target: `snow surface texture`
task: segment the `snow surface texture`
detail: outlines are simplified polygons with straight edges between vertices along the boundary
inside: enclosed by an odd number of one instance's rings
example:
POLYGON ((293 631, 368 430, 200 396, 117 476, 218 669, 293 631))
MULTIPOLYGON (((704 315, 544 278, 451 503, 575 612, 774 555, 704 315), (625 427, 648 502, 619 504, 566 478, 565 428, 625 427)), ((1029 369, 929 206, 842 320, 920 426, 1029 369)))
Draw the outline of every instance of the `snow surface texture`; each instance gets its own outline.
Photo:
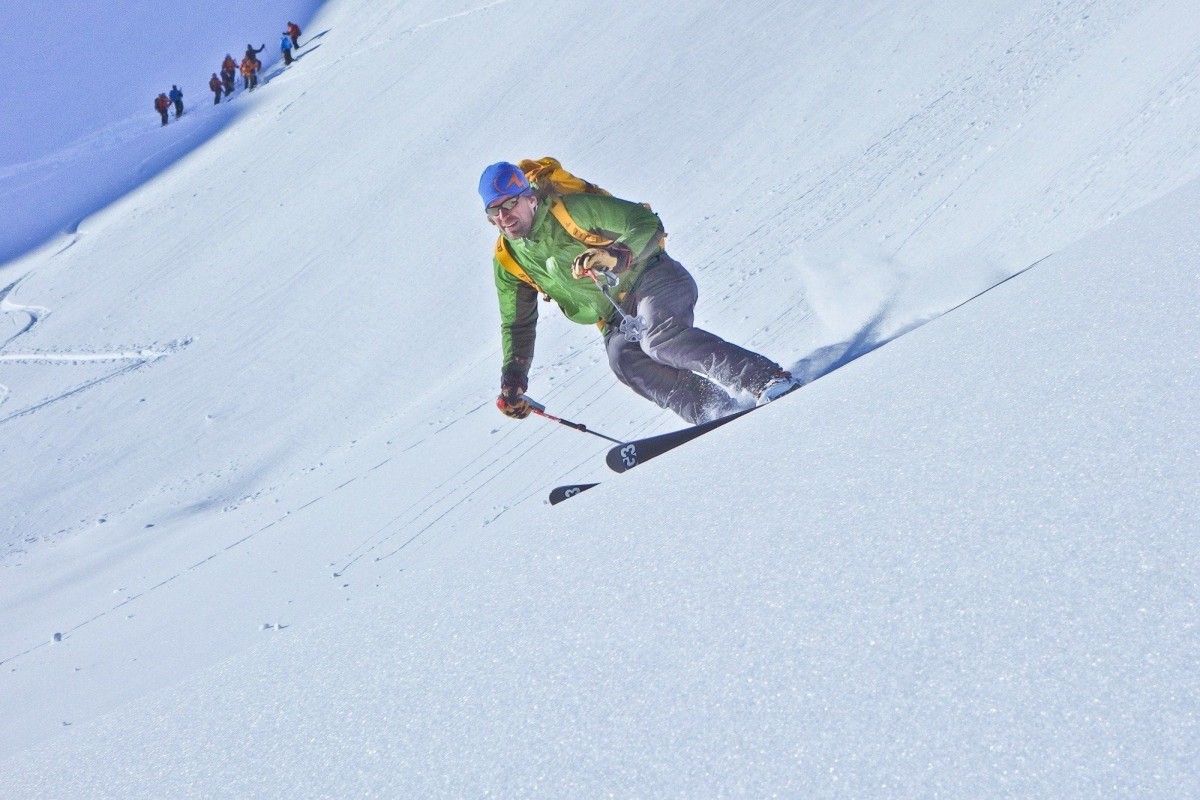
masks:
MULTIPOLYGON (((1081 2, 691 5, 667 12, 638 3, 329 2, 305 30, 327 33, 202 147, 40 250, 0 268, 0 571, 0 797, 483 796, 1184 797, 1200 795, 1200 642, 1197 638, 1200 265, 1200 59, 1189 3, 1081 2), (833 354, 864 355, 785 400, 619 478, 603 471, 605 443, 538 419, 510 423, 491 409, 499 364, 485 225, 472 186, 490 161, 545 153, 624 196, 651 201, 671 232, 670 251, 697 274, 702 323, 812 376, 828 371, 833 354), (552 510, 543 500, 552 485, 602 479, 604 484, 552 510), (1044 257, 1037 266, 941 317, 943 312, 1044 257), (593 53, 600 30, 608 58, 546 55, 593 53)), ((615 436, 637 436, 678 426, 611 378, 593 332, 545 311, 531 392, 553 411, 615 436)), ((149 155, 171 134, 150 127, 121 146, 149 155)), ((79 186, 108 167, 79 158, 79 186)))

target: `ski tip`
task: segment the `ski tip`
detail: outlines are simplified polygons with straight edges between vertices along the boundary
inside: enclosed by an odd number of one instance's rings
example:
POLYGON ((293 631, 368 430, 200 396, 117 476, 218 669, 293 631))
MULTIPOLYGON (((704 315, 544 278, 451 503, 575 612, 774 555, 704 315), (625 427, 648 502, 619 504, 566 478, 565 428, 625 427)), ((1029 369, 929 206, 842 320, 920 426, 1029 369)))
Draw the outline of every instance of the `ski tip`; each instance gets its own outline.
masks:
POLYGON ((609 450, 606 456, 606 463, 614 472, 622 473, 636 467, 641 461, 636 441, 615 446, 609 450))
POLYGON ((588 484, 583 484, 563 486, 558 487, 551 491, 549 501, 551 505, 555 505, 564 501, 600 484, 597 483, 590 483, 588 484))

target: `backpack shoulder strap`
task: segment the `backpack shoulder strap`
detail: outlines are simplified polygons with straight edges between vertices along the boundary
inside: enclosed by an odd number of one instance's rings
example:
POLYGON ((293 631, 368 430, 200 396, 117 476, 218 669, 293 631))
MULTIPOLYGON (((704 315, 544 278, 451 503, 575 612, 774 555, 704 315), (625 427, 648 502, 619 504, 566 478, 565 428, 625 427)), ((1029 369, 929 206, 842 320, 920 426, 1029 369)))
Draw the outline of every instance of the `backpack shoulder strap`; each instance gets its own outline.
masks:
POLYGON ((553 196, 550 200, 549 211, 568 233, 577 240, 591 247, 602 247, 613 244, 613 240, 588 231, 576 224, 566 208, 565 204, 559 196, 553 196))
POLYGON ((547 294, 534 282, 516 260, 508 248, 505 238, 502 234, 497 239, 494 251, 494 257, 506 271, 524 283, 532 287, 545 298, 547 294))

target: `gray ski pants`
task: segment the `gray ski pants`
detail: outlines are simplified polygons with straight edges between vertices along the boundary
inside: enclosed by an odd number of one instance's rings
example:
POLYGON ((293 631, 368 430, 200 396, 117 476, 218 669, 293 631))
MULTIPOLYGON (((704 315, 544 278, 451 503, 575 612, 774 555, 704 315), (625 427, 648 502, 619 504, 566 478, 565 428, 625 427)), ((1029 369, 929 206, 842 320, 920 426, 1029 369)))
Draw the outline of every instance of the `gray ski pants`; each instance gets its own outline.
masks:
POLYGON ((607 329, 605 343, 610 366, 618 379, 638 394, 696 424, 732 413, 743 406, 728 392, 748 391, 755 393, 782 369, 779 365, 763 356, 730 343, 707 331, 694 327, 694 308, 698 298, 698 288, 690 272, 663 252, 648 267, 635 288, 620 303, 625 314, 640 316, 649 327, 641 342, 628 342, 619 331, 619 315, 607 329))

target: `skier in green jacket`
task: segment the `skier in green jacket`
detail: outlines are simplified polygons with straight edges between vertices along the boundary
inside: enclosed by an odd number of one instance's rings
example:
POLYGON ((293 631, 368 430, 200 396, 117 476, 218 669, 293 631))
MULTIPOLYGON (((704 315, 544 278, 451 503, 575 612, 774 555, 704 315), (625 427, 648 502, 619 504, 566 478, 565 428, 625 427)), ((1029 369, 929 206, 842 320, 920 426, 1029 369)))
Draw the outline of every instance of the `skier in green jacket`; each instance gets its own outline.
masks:
POLYGON ((504 266, 499 250, 492 262, 500 307, 503 360, 498 408, 508 416, 522 420, 532 411, 524 396, 534 349, 539 290, 555 301, 570 320, 601 327, 610 366, 618 379, 640 395, 696 424, 730 414, 744 405, 735 395, 746 392, 761 405, 800 383, 775 362, 693 326, 693 311, 699 292, 692 276, 663 250, 664 231, 658 216, 642 205, 605 195, 573 194, 558 196, 529 182, 522 170, 509 162, 490 165, 482 174, 478 188, 490 223, 498 228, 521 278, 504 266), (606 243, 590 246, 577 237, 590 235, 606 243), (557 202, 566 208, 565 221, 553 207, 557 202), (574 224, 578 229, 575 236, 567 229, 574 224))

